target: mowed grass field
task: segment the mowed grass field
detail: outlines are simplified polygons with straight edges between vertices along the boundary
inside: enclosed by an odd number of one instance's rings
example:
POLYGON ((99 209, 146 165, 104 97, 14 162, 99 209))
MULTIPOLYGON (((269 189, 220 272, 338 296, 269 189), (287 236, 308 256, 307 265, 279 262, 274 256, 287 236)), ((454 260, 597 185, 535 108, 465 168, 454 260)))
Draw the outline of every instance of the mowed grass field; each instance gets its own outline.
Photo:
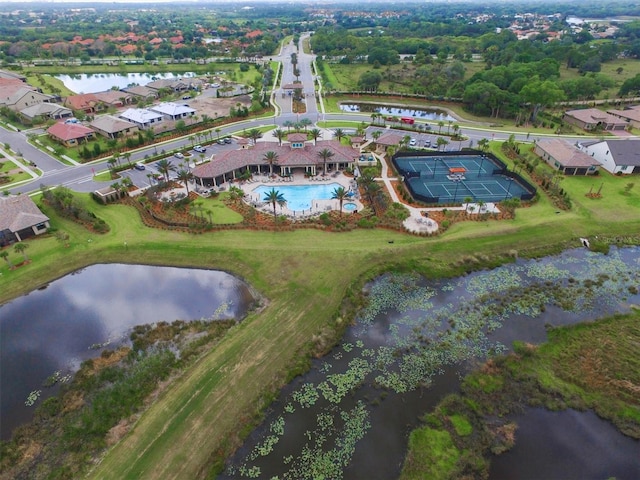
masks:
MULTIPOLYGON (((515 220, 457 223, 441 236, 429 238, 378 229, 338 233, 304 230, 290 232, 250 231, 218 231, 196 235, 145 228, 134 209, 121 205, 99 206, 87 197, 82 197, 96 215, 111 225, 111 232, 98 236, 45 210, 55 227, 70 234, 69 248, 51 237, 28 241, 31 263, 10 271, 4 262, 0 269, 0 301, 4 302, 86 265, 109 262, 159 264, 224 270, 242 277, 264 298, 262 306, 229 332, 219 345, 173 382, 135 423, 131 432, 120 440, 91 472, 90 479, 207 479, 216 464, 238 446, 272 395, 285 383, 287 373, 299 363, 314 342, 322 343, 337 327, 351 320, 342 314, 343 300, 366 280, 388 269, 414 270, 430 276, 461 273, 460 259, 482 256, 498 262, 507 260, 516 252, 523 257, 578 245, 578 236, 620 236, 640 238, 640 185, 628 196, 621 193, 626 179, 612 177, 600 200, 581 203, 572 211, 559 213, 544 197, 533 207, 520 209, 515 220)), ((563 187, 581 192, 589 187, 581 179, 563 179, 563 187)), ((23 256, 10 250, 10 260, 19 263, 23 256)))

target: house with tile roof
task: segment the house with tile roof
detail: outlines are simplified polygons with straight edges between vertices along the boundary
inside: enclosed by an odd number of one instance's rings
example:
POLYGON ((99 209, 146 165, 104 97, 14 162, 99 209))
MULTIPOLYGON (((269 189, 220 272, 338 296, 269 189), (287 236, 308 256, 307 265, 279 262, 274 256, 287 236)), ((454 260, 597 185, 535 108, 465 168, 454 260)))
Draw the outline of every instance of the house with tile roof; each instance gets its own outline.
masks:
POLYGON ((175 121, 182 120, 194 116, 196 112, 196 110, 185 105, 172 102, 163 102, 149 107, 149 110, 161 114, 166 120, 175 121))
POLYGON ((137 125, 127 120, 110 115, 102 115, 94 118, 88 126, 99 134, 110 139, 114 139, 126 137, 134 135, 138 133, 139 129, 137 125))
POLYGON ((594 108, 582 109, 566 111, 563 116, 563 121, 588 131, 599 130, 609 131, 610 130, 623 130, 627 127, 627 122, 615 116, 601 110, 594 108))
POLYGON ((132 104, 134 99, 133 95, 127 93, 120 90, 107 90, 107 91, 95 93, 95 97, 101 102, 110 107, 119 108, 132 104))
POLYGON ((19 114, 27 120, 32 122, 38 119, 48 120, 52 119, 56 120, 68 118, 73 116, 72 110, 66 107, 53 103, 39 103, 20 110, 19 114))
POLYGON ((64 102, 65 106, 75 111, 81 111, 87 114, 93 114, 105 110, 106 106, 99 99, 94 93, 83 94, 71 95, 67 97, 64 102))
POLYGON ((381 153, 386 153, 386 149, 389 147, 397 147, 401 143, 403 139, 402 135, 396 133, 390 132, 382 135, 376 140, 374 140, 376 147, 376 152, 381 153))
POLYGON ((158 99, 158 91, 141 85, 136 86, 123 88, 122 91, 139 98, 141 98, 146 101, 152 101, 158 99))
POLYGON ((592 157, 581 151, 574 145, 564 140, 552 138, 550 139, 542 139, 536 142, 534 153, 542 158, 550 166, 566 175, 591 175, 596 173, 601 163, 592 157))
POLYGON ((30 237, 46 233, 49 227, 49 218, 41 212, 31 198, 27 195, 19 195, 17 196, 0 196, 0 247, 24 240, 30 237))
POLYGON ((30 106, 40 104, 38 103, 53 102, 56 98, 53 96, 41 93, 31 86, 18 80, 13 79, 9 79, 0 83, 0 107, 6 107, 13 111, 18 112, 30 106))
POLYGON ((633 106, 620 110, 616 109, 608 110, 607 113, 615 116, 625 121, 633 127, 636 128, 640 128, 640 106, 633 106))
POLYGON ((51 138, 67 147, 74 147, 95 137, 95 131, 78 123, 74 123, 58 122, 47 129, 47 133, 51 138))
POLYGON ((625 174, 640 173, 640 140, 629 139, 627 140, 615 140, 587 141, 579 143, 580 150, 584 152, 599 162, 603 168, 613 174, 621 175, 625 174))
POLYGON ((189 84, 182 79, 158 79, 160 80, 155 80, 146 84, 146 87, 154 90, 157 92, 163 89, 169 89, 175 92, 180 92, 188 90, 189 84))
POLYGON ((131 108, 122 112, 117 116, 120 118, 126 120, 138 126, 139 129, 146 129, 153 128, 159 125, 163 122, 164 116, 160 113, 147 109, 131 108))
POLYGON ((327 170, 336 170, 352 168, 359 156, 359 150, 341 145, 339 141, 333 140, 318 141, 316 145, 305 141, 301 146, 294 135, 300 134, 293 134, 288 136, 288 142, 280 146, 276 143, 270 142, 260 142, 249 148, 226 151, 219 154, 209 162, 198 166, 192 171, 197 182, 202 186, 218 186, 230 180, 236 179, 248 169, 253 174, 269 174, 271 170, 281 176, 287 176, 297 172, 303 172, 307 175, 314 176, 324 168, 324 162, 319 152, 326 149, 334 154, 327 162, 327 170), (277 163, 270 166, 265 160, 266 152, 274 152, 278 157, 277 163))

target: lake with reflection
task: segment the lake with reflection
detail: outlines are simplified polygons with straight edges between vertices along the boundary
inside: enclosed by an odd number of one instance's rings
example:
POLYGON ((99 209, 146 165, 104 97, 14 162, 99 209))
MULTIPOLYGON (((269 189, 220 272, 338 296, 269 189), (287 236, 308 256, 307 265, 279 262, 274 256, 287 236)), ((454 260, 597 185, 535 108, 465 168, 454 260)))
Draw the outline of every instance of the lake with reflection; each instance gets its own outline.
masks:
POLYGON ((456 121, 457 119, 443 110, 432 108, 422 108, 388 107, 380 105, 364 103, 341 103, 339 106, 342 111, 347 112, 378 113, 385 115, 400 117, 412 117, 418 119, 433 121, 456 121))
POLYGON ((91 266, 57 280, 42 288, 0 306, 0 433, 3 440, 9 438, 15 427, 30 420, 36 405, 28 408, 24 402, 31 391, 42 389, 40 401, 56 392, 56 388, 47 389, 42 387, 43 382, 57 370, 64 374, 75 372, 83 361, 100 354, 98 346, 105 345, 112 348, 126 341, 133 326, 163 321, 206 319, 241 319, 256 301, 248 285, 228 273, 209 270, 115 264, 103 264, 91 266))
MULTIPOLYGON (((492 354, 508 352, 514 339, 536 344, 545 341, 547 325, 558 326, 596 319, 617 312, 628 312, 633 304, 640 304, 640 247, 613 249, 607 256, 583 249, 570 250, 560 255, 536 260, 522 260, 491 270, 481 271, 457 278, 430 281, 412 274, 384 275, 367 286, 368 305, 358 314, 355 324, 347 329, 341 343, 324 357, 314 361, 311 370, 284 387, 262 422, 230 460, 221 479, 262 478, 296 479, 317 478, 348 479, 397 478, 401 471, 410 431, 420 424, 420 418, 435 407, 445 395, 458 391, 460 376, 492 354)), ((593 449, 592 464, 607 463, 607 448, 593 449)), ((581 429, 566 431, 565 440, 580 445, 581 429)), ((628 439, 618 443, 636 450, 640 442, 628 439)), ((628 465, 638 465, 639 457, 615 470, 629 473, 628 465)), ((509 466, 513 478, 520 478, 516 462, 509 466)), ((598 432, 600 424, 594 423, 589 426, 591 432, 598 432)), ((598 478, 593 470, 582 478, 598 478)), ((612 438, 603 432, 602 443, 612 438)), ((555 458, 538 458, 542 461, 555 462, 555 458)))
POLYGON ((106 73, 76 74, 70 75, 66 74, 54 75, 55 78, 61 80, 66 88, 77 94, 103 92, 109 90, 113 87, 121 89, 134 85, 139 85, 143 86, 155 80, 162 79, 172 79, 193 77, 196 76, 196 72, 186 72, 177 74, 161 72, 156 72, 152 73, 106 73))

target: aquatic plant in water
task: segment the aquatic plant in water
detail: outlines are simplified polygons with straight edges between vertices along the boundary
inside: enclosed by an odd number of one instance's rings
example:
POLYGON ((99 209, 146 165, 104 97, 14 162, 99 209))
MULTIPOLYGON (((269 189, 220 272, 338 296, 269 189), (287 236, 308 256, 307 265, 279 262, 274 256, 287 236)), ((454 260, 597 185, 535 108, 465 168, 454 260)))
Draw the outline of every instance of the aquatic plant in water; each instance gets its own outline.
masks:
POLYGON ((628 286, 640 283, 640 249, 635 248, 632 261, 623 260, 615 249, 608 255, 578 252, 578 256, 566 255, 535 261, 523 261, 456 279, 431 284, 414 274, 387 274, 367 286, 368 302, 359 314, 351 331, 356 340, 344 343, 318 365, 318 372, 325 376, 316 383, 305 381, 283 403, 283 412, 270 426, 263 439, 244 460, 239 468, 229 466, 228 473, 245 477, 261 476, 259 465, 248 465, 259 457, 272 454, 273 448, 284 431, 286 422, 295 421, 294 415, 316 414, 315 428, 305 431, 299 452, 287 452, 282 457, 282 474, 273 478, 286 479, 325 478, 340 479, 354 452, 356 444, 369 430, 369 406, 357 399, 355 408, 344 409, 345 398, 360 395, 360 387, 373 385, 397 395, 428 386, 446 367, 504 352, 507 347, 490 339, 490 333, 498 329, 513 315, 537 318, 552 304, 568 312, 582 313, 617 305, 633 292, 628 286), (295 404, 310 412, 296 411, 295 404), (381 333, 380 326, 388 323, 387 329, 381 333), (384 316, 386 321, 377 323, 384 316))

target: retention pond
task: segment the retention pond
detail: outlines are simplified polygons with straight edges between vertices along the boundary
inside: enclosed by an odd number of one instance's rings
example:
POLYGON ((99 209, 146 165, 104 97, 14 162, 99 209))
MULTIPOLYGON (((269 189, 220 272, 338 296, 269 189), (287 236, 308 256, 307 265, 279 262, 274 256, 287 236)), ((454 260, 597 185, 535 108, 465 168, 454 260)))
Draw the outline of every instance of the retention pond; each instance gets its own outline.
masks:
MULTIPOLYGON (((230 460, 221 478, 336 479, 398 478, 405 455, 409 433, 419 422, 420 417, 432 409, 446 394, 457 391, 460 377, 474 364, 490 355, 508 351, 514 339, 538 344, 546 340, 546 326, 558 326, 596 319, 612 313, 629 311, 631 305, 640 303, 640 248, 613 249, 607 256, 581 249, 538 260, 519 260, 512 264, 450 280, 428 281, 416 275, 385 275, 367 286, 368 305, 357 317, 355 324, 348 328, 341 343, 323 358, 314 361, 311 371, 286 386, 267 414, 265 419, 230 460)), ((607 448, 594 448, 590 464, 607 463, 607 448)), ((582 430, 569 426, 564 440, 577 443, 582 430)), ((519 459, 509 464, 510 476, 520 478, 519 459)), ((553 472, 557 458, 550 454, 535 461, 551 463, 548 471, 553 472)), ((607 478, 586 467, 584 478, 607 478)), ((610 437, 603 434, 601 442, 610 441, 610 437)), ((627 439, 635 449, 639 442, 627 439)))

